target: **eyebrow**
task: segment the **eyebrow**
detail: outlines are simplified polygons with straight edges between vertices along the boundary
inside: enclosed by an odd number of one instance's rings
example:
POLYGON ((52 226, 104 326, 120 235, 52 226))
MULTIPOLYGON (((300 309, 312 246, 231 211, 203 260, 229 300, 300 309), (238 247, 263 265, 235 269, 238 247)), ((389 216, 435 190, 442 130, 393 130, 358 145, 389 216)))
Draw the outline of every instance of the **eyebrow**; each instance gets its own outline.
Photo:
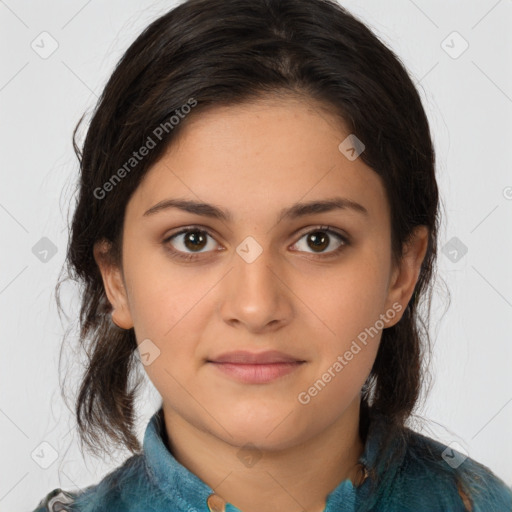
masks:
MULTIPOLYGON (((284 219, 293 220, 311 214, 316 214, 338 210, 348 210, 368 216, 368 210, 362 205, 347 198, 337 197, 328 199, 312 201, 304 203, 295 203, 290 207, 282 209, 278 216, 278 223, 284 219)), ((184 199, 165 199, 152 207, 145 212, 142 216, 150 216, 171 209, 177 209, 198 215, 212 218, 228 222, 232 221, 233 217, 231 213, 215 205, 211 204, 184 199)))

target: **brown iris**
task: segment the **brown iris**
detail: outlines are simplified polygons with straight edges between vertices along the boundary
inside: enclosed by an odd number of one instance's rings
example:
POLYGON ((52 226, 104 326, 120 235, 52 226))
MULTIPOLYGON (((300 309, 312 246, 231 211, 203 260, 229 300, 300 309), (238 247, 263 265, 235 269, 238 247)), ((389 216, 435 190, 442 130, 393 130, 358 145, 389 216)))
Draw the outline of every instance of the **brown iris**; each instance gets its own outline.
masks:
POLYGON ((320 231, 316 231, 308 234, 308 243, 312 249, 317 250, 317 249, 322 250, 329 246, 329 236, 324 232, 320 231), (312 244, 309 243, 312 242, 312 244))
POLYGON ((185 234, 184 243, 187 248, 191 250, 201 250, 206 244, 207 240, 205 232, 195 230, 197 231, 191 231, 185 234))

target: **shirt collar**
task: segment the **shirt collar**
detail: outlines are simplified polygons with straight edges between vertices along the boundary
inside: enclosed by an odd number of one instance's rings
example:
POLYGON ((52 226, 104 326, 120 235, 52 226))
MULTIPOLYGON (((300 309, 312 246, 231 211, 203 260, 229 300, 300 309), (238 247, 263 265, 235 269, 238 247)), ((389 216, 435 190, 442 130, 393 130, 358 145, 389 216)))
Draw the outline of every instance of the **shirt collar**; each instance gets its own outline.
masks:
POLYGON ((160 408, 151 418, 145 432, 143 443, 143 448, 146 466, 153 481, 172 503, 184 510, 208 510, 206 503, 209 496, 214 493, 213 489, 176 460, 165 444, 164 438, 166 438, 163 408, 160 408))
MULTIPOLYGON (((378 492, 374 494, 374 498, 370 500, 370 494, 374 487, 387 487, 396 476, 396 472, 404 456, 404 444, 399 436, 388 436, 393 430, 384 416, 375 414, 367 418, 367 433, 365 437, 364 450, 359 460, 369 475, 360 486, 355 487, 350 480, 344 480, 327 496, 325 512, 355 510, 358 503, 364 502, 370 505, 378 499, 378 492), (388 464, 392 453, 395 457, 393 465, 388 464)), ((212 488, 176 460, 165 444, 167 437, 162 407, 151 418, 146 429, 143 442, 144 459, 150 478, 174 506, 184 510, 208 511, 207 499, 215 493, 212 488)), ((227 503, 226 512, 241 512, 235 507, 227 503)))

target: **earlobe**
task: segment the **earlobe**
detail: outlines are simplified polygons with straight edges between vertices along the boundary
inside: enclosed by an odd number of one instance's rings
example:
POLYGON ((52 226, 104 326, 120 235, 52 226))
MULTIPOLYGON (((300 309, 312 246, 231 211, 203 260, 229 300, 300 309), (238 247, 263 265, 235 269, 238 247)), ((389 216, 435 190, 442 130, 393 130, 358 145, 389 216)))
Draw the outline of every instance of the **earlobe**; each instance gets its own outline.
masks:
POLYGON ((96 243, 94 247, 94 257, 101 274, 106 295, 113 309, 112 314, 112 321, 119 327, 123 329, 129 329, 133 327, 131 315, 128 305, 126 289, 120 267, 111 260, 110 253, 110 243, 105 240, 96 243))
POLYGON ((131 315, 129 311, 123 306, 119 309, 115 308, 111 313, 113 323, 119 327, 119 328, 127 330, 133 327, 133 323, 131 319, 131 315))
POLYGON ((404 247, 403 256, 397 267, 394 268, 388 292, 387 307, 391 307, 391 305, 398 302, 402 305, 402 314, 396 316, 394 322, 388 326, 393 325, 399 321, 411 298, 415 288, 421 270, 421 266, 427 251, 429 239, 429 232, 426 226, 421 225, 416 227, 410 239, 404 247))

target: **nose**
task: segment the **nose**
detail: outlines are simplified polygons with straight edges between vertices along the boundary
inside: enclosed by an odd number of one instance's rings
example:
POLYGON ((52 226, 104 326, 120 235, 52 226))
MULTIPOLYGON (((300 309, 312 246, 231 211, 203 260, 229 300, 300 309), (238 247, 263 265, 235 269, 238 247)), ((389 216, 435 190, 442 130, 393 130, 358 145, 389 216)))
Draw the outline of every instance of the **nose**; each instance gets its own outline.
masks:
POLYGON ((273 259, 270 250, 262 250, 260 255, 253 261, 245 259, 238 254, 234 254, 233 267, 223 281, 222 298, 220 310, 223 321, 234 327, 242 327, 253 333, 259 333, 277 330, 290 322, 294 313, 292 298, 293 296, 284 271, 275 258, 273 259))

